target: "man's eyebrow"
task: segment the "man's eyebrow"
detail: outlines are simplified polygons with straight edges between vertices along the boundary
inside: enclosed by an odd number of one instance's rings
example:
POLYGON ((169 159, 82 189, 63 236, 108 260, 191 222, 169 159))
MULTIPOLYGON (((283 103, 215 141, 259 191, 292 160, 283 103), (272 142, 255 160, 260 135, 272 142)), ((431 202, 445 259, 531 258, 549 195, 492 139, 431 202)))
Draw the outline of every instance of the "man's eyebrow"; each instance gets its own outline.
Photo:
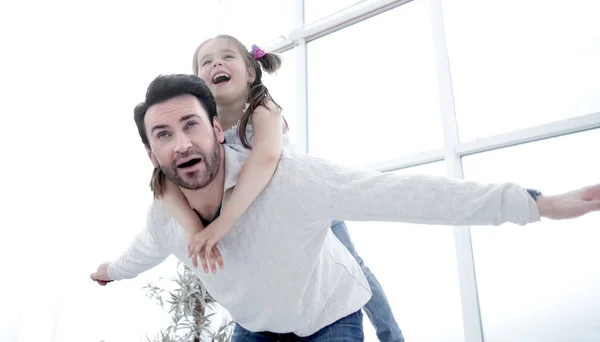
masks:
POLYGON ((188 114, 184 116, 180 119, 180 122, 183 122, 188 120, 194 117, 200 118, 199 117, 197 114, 188 114))
POLYGON ((154 132, 154 131, 163 129, 168 128, 168 125, 160 124, 153 126, 151 132, 152 135, 154 132))
MULTIPOLYGON (((163 124, 158 124, 154 126, 153 126, 151 130, 151 133, 154 133, 154 131, 168 128, 170 126, 163 124)), ((180 122, 182 122, 186 121, 195 117, 199 118, 200 117, 196 114, 187 114, 180 119, 180 122)))

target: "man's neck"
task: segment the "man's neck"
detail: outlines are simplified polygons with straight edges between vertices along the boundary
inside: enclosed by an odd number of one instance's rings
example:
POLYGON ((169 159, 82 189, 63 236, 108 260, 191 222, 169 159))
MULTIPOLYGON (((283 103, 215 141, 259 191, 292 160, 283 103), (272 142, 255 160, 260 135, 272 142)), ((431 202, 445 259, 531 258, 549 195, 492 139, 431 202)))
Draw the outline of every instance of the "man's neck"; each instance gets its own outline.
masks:
POLYGON ((221 157, 219 171, 213 180, 205 187, 197 190, 181 189, 193 209, 195 209, 200 215, 203 218, 210 221, 215 216, 221 205, 224 195, 225 173, 225 153, 221 144, 221 157))
POLYGON ((243 111, 245 107, 246 101, 238 101, 232 103, 222 104, 217 106, 217 111, 220 122, 223 130, 227 130, 236 125, 243 115, 243 111))

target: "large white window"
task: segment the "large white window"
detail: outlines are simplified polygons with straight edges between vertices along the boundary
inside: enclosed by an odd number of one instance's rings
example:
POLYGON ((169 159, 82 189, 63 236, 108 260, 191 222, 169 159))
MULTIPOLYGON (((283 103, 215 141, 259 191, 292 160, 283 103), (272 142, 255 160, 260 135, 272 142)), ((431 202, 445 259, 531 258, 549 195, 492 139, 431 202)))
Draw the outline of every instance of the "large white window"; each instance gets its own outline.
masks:
MULTIPOLYGON (((508 224, 498 227, 473 227, 473 246, 484 333, 486 342, 527 341, 561 342, 566 341, 597 341, 600 337, 600 299, 598 291, 600 287, 600 272, 596 266, 596 260, 600 259, 598 222, 600 215, 594 214, 576 220, 560 221, 545 220, 530 226, 522 227, 508 224)), ((600 146, 600 129, 580 133, 465 157, 463 161, 466 179, 488 182, 514 181, 524 186, 535 187, 549 194, 558 193, 598 182, 600 167, 592 152, 596 146, 600 146)))
POLYGON ((600 111, 600 39, 600 2, 593 0, 554 1, 534 0, 493 1, 489 0, 443 0, 445 24, 459 132, 461 141, 467 141, 559 120, 600 111))
POLYGON ((309 153, 352 166, 384 161, 396 157, 439 147, 443 145, 429 11, 428 3, 424 1, 415 1, 309 43, 308 48, 308 97, 309 153))
POLYGON ((283 108, 282 114, 289 126, 290 138, 295 142, 297 131, 296 127, 297 109, 297 97, 296 88, 297 84, 296 65, 296 51, 292 49, 280 54, 283 61, 280 69, 275 74, 271 75, 263 72, 263 81, 276 102, 283 108))
POLYGON ((266 42, 274 38, 288 34, 294 28, 294 11, 296 8, 294 4, 294 0, 258 0, 249 1, 245 0, 220 0, 220 9, 215 14, 220 14, 220 21, 216 27, 219 29, 219 34, 230 34, 241 40, 245 44, 249 46, 266 42))
MULTIPOLYGON (((328 16, 347 8, 360 2, 364 2, 365 0, 332 0, 328 1, 310 0, 305 0, 304 2, 305 14, 305 23, 312 23, 317 21, 322 20, 328 16)), ((373 0, 366 0, 369 1, 373 0)))

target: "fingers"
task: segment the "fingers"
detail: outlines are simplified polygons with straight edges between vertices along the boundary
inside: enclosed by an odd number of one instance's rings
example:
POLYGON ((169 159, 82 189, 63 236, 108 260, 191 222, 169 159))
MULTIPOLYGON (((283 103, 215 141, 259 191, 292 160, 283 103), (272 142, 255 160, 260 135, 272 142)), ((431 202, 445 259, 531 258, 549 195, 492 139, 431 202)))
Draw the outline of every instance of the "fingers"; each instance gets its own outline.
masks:
POLYGON ((582 215, 585 214, 595 211, 599 211, 600 209, 600 200, 593 200, 595 201, 584 202, 582 215))
POLYGON ((194 244, 192 240, 190 240, 187 245, 188 253, 188 257, 191 258, 193 254, 193 250, 194 244))
POLYGON ((194 243, 192 254, 192 263, 195 268, 199 267, 198 266, 198 259, 200 259, 202 266, 203 269, 205 273, 208 273, 208 266, 204 251, 205 247, 206 240, 197 238, 195 242, 194 243))
POLYGON ((213 249, 213 252, 217 260, 217 262, 220 268, 222 269, 224 268, 224 264, 222 256, 219 249, 215 246, 213 249))
POLYGON ((218 268, 224 269, 224 264, 222 256, 219 250, 216 246, 217 241, 214 241, 210 238, 205 239, 201 238, 196 238, 194 242, 191 242, 188 248, 188 252, 192 261, 193 268, 198 268, 198 260, 199 258, 203 269, 205 273, 212 271, 212 273, 216 273, 218 268))
POLYGON ((106 286, 109 283, 113 281, 111 280, 104 280, 100 279, 100 278, 97 274, 97 272, 90 274, 91 281, 92 280, 102 286, 106 286))
POLYGON ((584 188, 583 191, 583 199, 585 200, 589 200, 596 201, 600 200, 600 183, 598 184, 592 185, 584 188))
POLYGON ((600 200, 591 201, 579 200, 567 200, 565 201, 560 201, 552 207, 550 211, 546 214, 549 218, 558 220, 567 219, 571 219, 579 217, 595 211, 600 211, 600 200))
POLYGON ((192 258, 192 264, 194 268, 197 268, 198 266, 198 261, 197 263, 198 257, 199 256, 195 253, 192 253, 191 260, 192 258))
MULTIPOLYGON (((209 249, 207 244, 204 249, 204 253, 203 256, 208 267, 209 271, 212 271, 214 274, 215 272, 213 265, 214 261, 212 260, 213 256, 212 250, 209 249)), ((207 272, 206 268, 205 270, 205 274, 207 272)))
POLYGON ((217 263, 217 258, 214 252, 215 248, 215 241, 211 240, 208 240, 205 249, 207 252, 207 261, 213 274, 215 274, 217 270, 216 261, 217 263))
POLYGON ((202 264, 202 267, 204 271, 204 273, 208 273, 209 269, 208 267, 207 258, 205 257, 205 253, 201 253, 200 259, 202 264))
POLYGON ((205 240, 203 236, 199 234, 197 234, 195 238, 191 241, 190 242, 188 246, 188 254, 189 256, 192 260, 192 264, 194 268, 198 268, 198 260, 200 256, 200 253, 205 243, 205 240))
POLYGON ((216 274, 218 268, 224 269, 224 265, 223 258, 221 253, 217 246, 213 246, 213 247, 209 249, 207 244, 200 252, 195 255, 199 256, 195 260, 200 259, 203 271, 206 273, 213 272, 211 273, 216 274))
POLYGON ((100 282, 108 282, 108 280, 104 279, 104 278, 99 272, 95 272, 91 274, 90 277, 93 281, 100 282))
POLYGON ((194 244, 196 245, 193 245, 191 257, 193 266, 196 268, 198 267, 198 261, 200 249, 200 247, 198 244, 194 244))

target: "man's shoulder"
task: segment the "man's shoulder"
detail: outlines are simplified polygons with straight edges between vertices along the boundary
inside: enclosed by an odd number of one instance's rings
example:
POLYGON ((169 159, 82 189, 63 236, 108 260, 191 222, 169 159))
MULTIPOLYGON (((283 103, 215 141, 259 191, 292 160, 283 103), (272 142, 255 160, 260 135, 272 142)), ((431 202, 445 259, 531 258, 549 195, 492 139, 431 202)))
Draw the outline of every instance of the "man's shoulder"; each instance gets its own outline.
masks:
POLYGON ((300 184, 314 184, 325 180, 331 174, 337 173, 337 171, 333 171, 331 167, 333 165, 328 161, 306 153, 293 151, 282 151, 282 153, 274 177, 281 183, 290 183, 297 186, 300 184))
MULTIPOLYGON (((297 175, 300 176, 317 176, 321 173, 332 168, 340 168, 338 166, 325 159, 305 153, 283 148, 275 175, 277 177, 284 177, 297 175)), ((234 160, 239 168, 244 164, 252 150, 239 148, 236 146, 227 146, 226 144, 225 152, 230 162, 234 160)))
POLYGON ((164 230, 168 226, 173 224, 174 220, 170 214, 166 207, 161 200, 155 199, 149 207, 147 213, 146 222, 148 229, 153 231, 164 230))
POLYGON ((279 165, 282 175, 285 175, 293 179, 295 183, 303 182, 307 182, 313 185, 320 183, 332 183, 341 184, 370 179, 379 176, 381 172, 373 169, 350 167, 339 164, 323 158, 300 152, 286 151, 281 157, 279 165))
POLYGON ((323 167, 327 167, 333 165, 330 161, 306 153, 289 150, 283 150, 280 159, 280 165, 287 171, 300 172, 309 171, 313 172, 322 168, 323 167))

